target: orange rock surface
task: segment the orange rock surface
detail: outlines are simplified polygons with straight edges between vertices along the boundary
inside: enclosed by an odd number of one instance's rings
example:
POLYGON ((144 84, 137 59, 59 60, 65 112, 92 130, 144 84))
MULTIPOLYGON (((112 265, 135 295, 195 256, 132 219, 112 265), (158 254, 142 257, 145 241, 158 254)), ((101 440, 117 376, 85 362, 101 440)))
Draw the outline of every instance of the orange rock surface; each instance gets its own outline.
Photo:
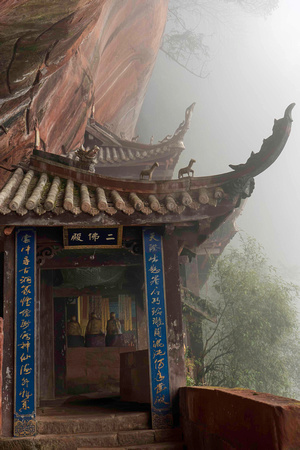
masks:
MULTIPOLYGON (((44 151, 60 154, 72 150, 82 142, 87 119, 90 115, 92 104, 95 103, 95 117, 98 122, 111 124, 115 133, 124 132, 128 138, 132 136, 159 47, 167 15, 167 0, 35 0, 4 0, 0 4, 1 27, 0 34, 1 50, 0 57, 0 125, 0 165, 9 168, 31 154, 34 140, 34 120, 38 119, 44 151)), ((1 170, 1 182, 10 173, 1 170)))
POLYGON ((185 387, 180 389, 180 404, 181 422, 186 445, 192 450, 198 450, 201 442, 201 449, 219 449, 234 450, 238 449, 275 450, 281 450, 286 449, 295 450, 300 448, 300 405, 298 401, 269 394, 256 392, 248 389, 235 389, 211 387, 185 387))

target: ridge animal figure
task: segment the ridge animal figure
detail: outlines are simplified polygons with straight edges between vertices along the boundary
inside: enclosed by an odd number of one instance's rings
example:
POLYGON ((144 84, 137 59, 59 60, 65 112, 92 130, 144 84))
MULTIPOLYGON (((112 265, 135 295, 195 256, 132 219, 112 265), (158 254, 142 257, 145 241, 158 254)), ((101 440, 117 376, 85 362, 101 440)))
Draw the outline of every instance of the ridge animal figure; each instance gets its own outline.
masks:
POLYGON ((83 145, 81 145, 81 147, 75 151, 76 156, 78 157, 80 161, 85 162, 97 162, 97 154, 99 150, 99 148, 96 144, 92 149, 86 150, 83 145))
POLYGON ((146 169, 141 171, 140 176, 140 180, 147 176, 149 180, 149 182, 152 178, 153 171, 154 171, 156 167, 159 167, 159 163, 157 162, 155 162, 151 167, 150 169, 146 169))
POLYGON ((194 170, 191 169, 192 165, 196 162, 194 159, 191 159, 187 167, 185 167, 179 170, 178 174, 178 178, 183 178, 183 175, 186 174, 189 176, 191 175, 189 175, 191 172, 193 177, 194 175, 194 170))
POLYGON ((95 165, 97 164, 98 160, 98 154, 99 148, 96 144, 92 149, 86 150, 82 144, 79 149, 75 150, 75 154, 79 161, 82 166, 83 169, 88 170, 93 173, 95 173, 95 165))

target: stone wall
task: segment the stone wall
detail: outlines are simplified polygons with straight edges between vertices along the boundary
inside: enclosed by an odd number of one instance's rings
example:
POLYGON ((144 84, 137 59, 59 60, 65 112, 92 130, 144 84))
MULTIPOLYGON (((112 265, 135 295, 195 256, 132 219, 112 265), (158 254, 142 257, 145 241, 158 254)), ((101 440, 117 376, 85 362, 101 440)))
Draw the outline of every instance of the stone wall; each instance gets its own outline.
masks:
POLYGON ((184 436, 184 440, 189 450, 231 450, 235 449, 276 450, 295 450, 300 448, 300 402, 290 399, 243 389, 231 389, 208 387, 188 387, 180 389, 180 404, 181 420, 184 436))

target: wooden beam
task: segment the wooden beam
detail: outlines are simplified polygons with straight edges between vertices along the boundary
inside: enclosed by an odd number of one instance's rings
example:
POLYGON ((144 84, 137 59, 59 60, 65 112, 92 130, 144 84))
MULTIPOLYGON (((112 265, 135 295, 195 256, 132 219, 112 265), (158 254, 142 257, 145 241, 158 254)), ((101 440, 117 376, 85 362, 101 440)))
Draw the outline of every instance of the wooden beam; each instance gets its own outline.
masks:
POLYGON ((4 234, 5 236, 9 236, 13 231, 15 227, 13 226, 8 226, 4 228, 4 234))

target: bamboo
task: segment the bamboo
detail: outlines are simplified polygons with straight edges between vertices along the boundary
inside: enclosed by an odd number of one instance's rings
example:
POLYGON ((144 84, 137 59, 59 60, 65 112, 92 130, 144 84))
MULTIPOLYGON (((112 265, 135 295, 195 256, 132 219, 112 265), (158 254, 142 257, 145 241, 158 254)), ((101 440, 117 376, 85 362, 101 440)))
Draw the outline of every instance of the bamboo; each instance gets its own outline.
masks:
POLYGON ((144 204, 142 200, 134 193, 130 193, 129 196, 129 198, 130 202, 135 209, 137 211, 141 211, 141 210, 144 206, 144 204))
POLYGON ((60 183, 61 183, 60 178, 56 176, 53 180, 47 197, 45 202, 44 205, 45 210, 48 211, 52 210, 54 208, 57 195, 59 191, 60 183))
POLYGON ((113 190, 111 193, 111 197, 113 201, 115 208, 119 210, 123 210, 125 206, 125 202, 124 201, 120 195, 117 191, 113 190))
POLYGON ((5 202, 11 195, 15 193, 23 178, 24 173, 22 169, 18 168, 6 184, 2 190, 0 194, 0 207, 2 207, 5 202))
POLYGON ((204 188, 200 188, 199 195, 199 202, 202 204, 207 204, 209 201, 209 197, 206 189, 204 188))
POLYGON ((149 205, 153 212, 154 211, 158 211, 160 208, 160 204, 156 197, 155 196, 151 194, 151 196, 150 194, 148 198, 149 200, 149 205))
POLYGON ((88 188, 86 185, 82 184, 80 188, 81 200, 81 208, 83 212, 89 213, 91 210, 91 202, 89 193, 88 188))
POLYGON ((17 192, 12 201, 11 201, 9 206, 12 211, 16 211, 21 205, 25 198, 26 193, 29 185, 34 175, 34 174, 33 170, 29 170, 23 179, 19 187, 17 192))
POLYGON ((32 210, 37 207, 38 204, 41 198, 42 193, 45 186, 48 180, 48 177, 46 173, 43 173, 40 178, 30 197, 29 198, 26 203, 26 207, 28 210, 32 210))
POLYGON ((68 179, 65 191, 64 203, 63 204, 64 209, 68 211, 72 211, 74 206, 74 184, 73 180, 68 179))
POLYGON ((97 202, 97 206, 100 211, 107 209, 108 206, 104 189, 98 187, 96 188, 97 202))

